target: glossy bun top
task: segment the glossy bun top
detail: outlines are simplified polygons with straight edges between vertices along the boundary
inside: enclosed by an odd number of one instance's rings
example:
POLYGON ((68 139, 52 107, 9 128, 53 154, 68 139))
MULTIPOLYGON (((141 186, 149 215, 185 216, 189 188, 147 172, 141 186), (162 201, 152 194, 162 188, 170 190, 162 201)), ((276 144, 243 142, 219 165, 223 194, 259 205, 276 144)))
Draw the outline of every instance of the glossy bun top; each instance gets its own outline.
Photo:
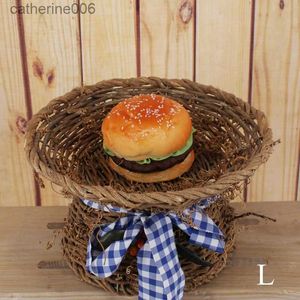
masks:
POLYGON ((141 94, 124 100, 111 109, 102 124, 103 146, 119 157, 122 157, 128 160, 142 160, 151 157, 159 157, 166 156, 184 147, 192 132, 192 123, 188 111, 179 103, 173 100, 163 96, 154 94, 141 94))

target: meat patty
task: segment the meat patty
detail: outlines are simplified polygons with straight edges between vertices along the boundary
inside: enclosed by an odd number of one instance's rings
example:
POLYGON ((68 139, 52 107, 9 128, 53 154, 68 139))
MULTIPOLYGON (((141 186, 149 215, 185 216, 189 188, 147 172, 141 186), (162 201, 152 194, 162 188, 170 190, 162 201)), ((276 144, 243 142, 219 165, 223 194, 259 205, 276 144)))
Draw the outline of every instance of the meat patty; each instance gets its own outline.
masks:
POLYGON ((130 161, 126 160, 123 158, 119 158, 115 156, 112 156, 111 159, 118 165, 130 171, 134 172, 143 173, 147 173, 161 171, 165 170, 183 161, 188 155, 192 149, 193 144, 187 151, 180 155, 167 158, 163 160, 157 161, 152 160, 151 163, 147 164, 140 164, 134 161, 130 161))

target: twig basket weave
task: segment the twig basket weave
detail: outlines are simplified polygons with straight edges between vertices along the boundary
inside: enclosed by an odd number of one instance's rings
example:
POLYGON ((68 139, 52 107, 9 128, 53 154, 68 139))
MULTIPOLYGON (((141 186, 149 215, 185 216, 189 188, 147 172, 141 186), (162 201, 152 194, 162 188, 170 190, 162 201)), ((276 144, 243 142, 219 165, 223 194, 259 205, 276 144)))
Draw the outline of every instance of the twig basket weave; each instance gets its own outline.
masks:
POLYGON ((187 207, 205 197, 223 193, 252 175, 259 165, 266 161, 272 150, 272 132, 263 113, 233 95, 212 87, 203 85, 187 80, 172 80, 152 78, 115 79, 100 82, 94 85, 77 88, 66 94, 53 100, 33 117, 28 126, 25 149, 29 160, 36 172, 63 187, 65 191, 76 196, 132 209, 146 208, 175 209, 187 207), (151 93, 162 94, 181 102, 190 113, 195 129, 194 139, 196 159, 191 170, 183 176, 170 182, 150 184, 132 184, 109 169, 102 147, 102 138, 100 130, 102 120, 114 105, 124 99, 140 93, 151 93))
MULTIPOLYGON (((29 160, 35 171, 63 188, 65 192, 73 197, 64 231, 63 249, 67 262, 79 277, 92 284, 123 295, 133 295, 137 293, 137 274, 134 260, 125 257, 118 271, 108 278, 99 279, 85 271, 86 248, 90 232, 95 225, 114 221, 119 215, 112 213, 96 212, 82 203, 79 198, 86 198, 102 204, 109 204, 129 209, 156 211, 167 211, 171 210, 179 212, 208 196, 221 195, 221 199, 205 210, 225 234, 226 245, 224 254, 220 255, 192 245, 186 245, 196 253, 213 263, 212 267, 202 268, 190 262, 180 259, 186 278, 185 290, 190 291, 215 277, 225 265, 227 257, 233 250, 235 231, 233 210, 229 207, 229 202, 238 186, 252 175, 258 167, 268 159, 273 147, 272 132, 263 113, 233 95, 212 87, 186 80, 171 80, 153 77, 143 78, 117 79, 102 81, 96 84, 74 89, 70 92, 53 100, 36 114, 28 124, 25 149, 29 160), (189 111, 195 129, 194 140, 195 161, 191 169, 181 177, 168 182, 147 184, 130 182, 118 175, 109 168, 102 146, 101 122, 114 105, 126 98, 139 94, 151 94, 161 94, 178 101, 189 111)), ((181 244, 188 244, 177 230, 174 235, 181 244)))
MULTIPOLYGON (((113 293, 117 293, 120 295, 136 295, 138 292, 138 278, 136 262, 136 258, 126 255, 119 268, 112 276, 104 279, 100 279, 86 271, 85 265, 87 244, 90 234, 94 227, 100 223, 109 223, 113 222, 120 217, 118 213, 108 213, 97 211, 84 205, 80 199, 75 197, 69 209, 69 215, 64 229, 62 243, 64 256, 69 266, 79 278, 88 283, 113 293)), ((210 281, 225 267, 228 256, 230 256, 234 248, 235 234, 236 228, 233 209, 230 207, 227 199, 221 198, 220 200, 206 209, 206 213, 212 218, 224 234, 226 244, 224 252, 221 254, 190 244, 180 229, 175 231, 175 237, 176 241, 188 248, 201 257, 213 265, 210 267, 201 267, 180 256, 180 263, 186 277, 185 291, 190 292, 196 290, 201 285, 210 281)))

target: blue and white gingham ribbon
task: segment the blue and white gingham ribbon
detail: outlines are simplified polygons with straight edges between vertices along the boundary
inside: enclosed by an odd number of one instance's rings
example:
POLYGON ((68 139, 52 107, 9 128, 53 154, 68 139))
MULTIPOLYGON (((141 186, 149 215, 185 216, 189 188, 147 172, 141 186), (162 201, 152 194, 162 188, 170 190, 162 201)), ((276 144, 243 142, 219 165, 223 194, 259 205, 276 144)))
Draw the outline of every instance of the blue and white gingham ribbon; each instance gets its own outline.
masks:
POLYGON ((185 282, 185 277, 180 265, 177 253, 173 229, 173 225, 177 226, 187 234, 189 235, 189 242, 220 253, 224 252, 224 239, 223 234, 210 217, 206 215, 203 210, 220 197, 216 196, 201 201, 201 202, 183 211, 183 215, 191 216, 193 225, 191 226, 184 222, 173 212, 165 213, 158 213, 134 212, 109 205, 105 206, 89 200, 83 199, 84 204, 98 210, 126 213, 127 215, 112 223, 97 226, 93 231, 88 244, 86 266, 88 271, 98 277, 103 278, 111 276, 118 268, 129 247, 139 232, 143 229, 147 239, 144 245, 137 253, 137 262, 139 286, 139 300, 153 299, 174 300, 182 299, 185 282), (104 250, 99 243, 97 237, 100 238, 112 230, 119 230, 121 229, 125 230, 123 239, 112 243, 104 250))

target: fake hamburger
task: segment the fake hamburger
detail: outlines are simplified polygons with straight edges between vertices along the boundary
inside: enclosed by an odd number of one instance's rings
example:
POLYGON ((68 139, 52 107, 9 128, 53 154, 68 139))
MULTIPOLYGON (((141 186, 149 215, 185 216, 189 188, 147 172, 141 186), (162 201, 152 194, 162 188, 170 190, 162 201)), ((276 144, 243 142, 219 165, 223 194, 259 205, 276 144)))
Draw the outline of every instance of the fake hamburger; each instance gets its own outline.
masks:
POLYGON ((108 114, 102 123, 103 145, 104 150, 109 157, 109 164, 111 168, 119 174, 130 180, 140 182, 159 182, 171 180, 181 175, 190 169, 194 161, 193 140, 193 129, 191 119, 187 110, 179 103, 173 100, 160 95, 150 94, 142 94, 124 100, 115 106, 108 114))

